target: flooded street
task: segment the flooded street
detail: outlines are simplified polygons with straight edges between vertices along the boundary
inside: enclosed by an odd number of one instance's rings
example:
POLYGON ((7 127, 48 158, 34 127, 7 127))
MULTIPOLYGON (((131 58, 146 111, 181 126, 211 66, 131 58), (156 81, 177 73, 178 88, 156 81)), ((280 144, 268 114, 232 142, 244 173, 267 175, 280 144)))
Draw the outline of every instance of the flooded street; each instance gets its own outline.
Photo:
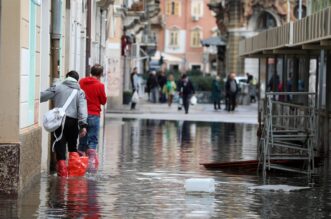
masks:
MULTIPOLYGON (((256 136, 257 126, 246 124, 171 121, 122 119, 106 119, 104 142, 99 149, 100 162, 100 169, 97 176, 90 176, 78 178, 61 179, 55 176, 42 176, 23 197, 17 200, 0 199, 0 218, 331 218, 331 173, 327 165, 319 169, 313 188, 305 190, 293 192, 259 191, 250 189, 250 187, 263 184, 263 179, 255 173, 238 173, 206 170, 200 163, 217 161, 218 162, 257 159, 257 140, 256 136), (216 192, 212 194, 185 194, 184 183, 187 178, 214 178, 216 182, 216 192)), ((299 186, 307 186, 307 177, 300 175, 294 176, 278 175, 267 178, 267 184, 283 184, 299 186)))

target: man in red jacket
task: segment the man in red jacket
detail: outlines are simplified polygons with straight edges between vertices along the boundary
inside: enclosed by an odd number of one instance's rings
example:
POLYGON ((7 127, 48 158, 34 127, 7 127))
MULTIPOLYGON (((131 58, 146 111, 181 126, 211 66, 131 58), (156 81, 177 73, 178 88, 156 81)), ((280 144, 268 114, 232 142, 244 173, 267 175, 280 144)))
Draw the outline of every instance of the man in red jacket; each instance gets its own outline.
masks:
POLYGON ((92 67, 91 72, 91 76, 84 78, 80 80, 80 86, 84 91, 86 96, 88 113, 87 124, 88 122, 88 131, 86 136, 80 139, 79 150, 82 154, 86 153, 89 158, 88 172, 96 173, 99 162, 98 157, 96 151, 98 144, 98 140, 100 123, 100 119, 101 105, 105 105, 107 100, 104 84, 100 82, 100 78, 102 77, 103 73, 103 66, 97 64, 92 67))

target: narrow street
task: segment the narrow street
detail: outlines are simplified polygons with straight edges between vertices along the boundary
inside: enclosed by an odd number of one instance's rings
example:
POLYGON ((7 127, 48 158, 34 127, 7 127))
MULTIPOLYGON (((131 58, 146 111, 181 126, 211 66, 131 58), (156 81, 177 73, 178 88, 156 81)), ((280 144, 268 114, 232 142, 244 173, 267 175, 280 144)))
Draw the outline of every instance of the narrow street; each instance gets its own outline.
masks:
MULTIPOLYGON (((60 178, 54 175, 43 175, 19 201, 11 201, 7 199, 0 199, 0 218, 149 218, 265 218, 274 217, 291 218, 295 212, 297 218, 325 218, 330 217, 331 211, 330 207, 331 175, 327 167, 320 171, 324 171, 321 177, 311 189, 295 192, 275 192, 257 191, 250 188, 262 184, 262 177, 255 172, 243 172, 209 171, 199 164, 204 162, 221 161, 249 160, 256 159, 257 151, 256 125, 228 123, 183 121, 151 120, 127 118, 113 118, 109 115, 105 122, 103 143, 99 150, 101 162, 99 173, 95 176, 60 178), (190 194, 185 192, 184 185, 185 180, 191 178, 215 178, 217 192, 210 194, 190 194)), ((307 186, 306 176, 300 175, 278 175, 267 179, 270 184, 282 184, 300 186, 307 186)))

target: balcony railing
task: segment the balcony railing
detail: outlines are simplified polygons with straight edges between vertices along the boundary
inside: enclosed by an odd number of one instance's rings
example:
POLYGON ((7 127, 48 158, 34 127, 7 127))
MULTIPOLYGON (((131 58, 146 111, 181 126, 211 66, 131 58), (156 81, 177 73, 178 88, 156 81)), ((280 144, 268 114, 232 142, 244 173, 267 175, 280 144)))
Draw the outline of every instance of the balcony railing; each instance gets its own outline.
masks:
POLYGON ((271 50, 280 48, 298 46, 302 45, 306 43, 312 43, 320 41, 326 39, 331 39, 331 7, 330 7, 295 22, 291 22, 279 27, 264 31, 253 37, 243 40, 240 44, 240 55, 247 55, 252 54, 266 50, 271 50))

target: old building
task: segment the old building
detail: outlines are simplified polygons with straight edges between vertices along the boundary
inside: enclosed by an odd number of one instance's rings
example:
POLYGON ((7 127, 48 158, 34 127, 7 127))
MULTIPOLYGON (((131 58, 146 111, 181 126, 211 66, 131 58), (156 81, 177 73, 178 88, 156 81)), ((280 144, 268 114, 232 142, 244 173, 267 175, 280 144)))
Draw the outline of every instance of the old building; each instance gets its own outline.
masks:
POLYGON ((304 130, 308 139, 313 142, 313 146, 311 156, 317 156, 328 157, 330 154, 330 121, 331 97, 330 92, 331 78, 329 72, 331 67, 329 59, 331 59, 330 51, 331 29, 331 9, 330 1, 323 1, 308 1, 308 16, 293 22, 288 23, 261 33, 253 37, 248 38, 240 42, 240 54, 244 57, 254 56, 259 58, 259 68, 260 100, 259 115, 261 127, 265 126, 269 121, 265 115, 278 112, 278 108, 268 108, 272 110, 270 111, 266 108, 267 102, 271 103, 275 100, 271 100, 273 93, 266 92, 280 92, 280 96, 277 97, 275 104, 286 106, 290 111, 281 110, 281 117, 289 116, 298 118, 295 123, 285 123, 286 130, 293 124, 300 124, 300 121, 305 121, 308 126, 304 130), (289 94, 282 95, 283 92, 293 92, 289 94), (274 77, 278 78, 278 82, 273 79, 274 77), (275 82, 280 86, 274 86, 275 82))
MULTIPOLYGON (((0 98, 3 108, 0 113, 1 126, 0 145, 1 152, 0 159, 0 194, 18 195, 27 187, 40 172, 48 171, 50 166, 50 134, 42 129, 42 115, 51 108, 49 103, 39 103, 40 90, 45 90, 49 86, 62 80, 68 71, 77 70, 83 78, 88 72, 89 67, 96 63, 100 63, 106 66, 105 80, 108 93, 116 94, 121 88, 122 82, 118 83, 120 87, 111 87, 107 81, 113 81, 115 72, 110 68, 115 65, 109 61, 109 57, 116 56, 116 51, 120 59, 120 40, 117 47, 111 46, 112 35, 108 35, 108 29, 118 33, 118 39, 120 39, 122 29, 121 23, 117 26, 106 20, 111 20, 115 15, 111 13, 114 9, 113 1, 103 0, 96 1, 92 0, 55 0, 51 1, 41 0, 15 0, 11 1, 1 1, 0 20, 1 24, 0 51, 1 55, 0 64, 1 72, 0 79, 0 98)), ((119 69, 116 76, 121 77, 119 69)), ((122 94, 118 94, 121 103, 122 94)), ((116 62, 120 69, 121 62, 116 62)), ((116 104, 116 96, 113 99, 116 104)))
POLYGON ((206 61, 203 56, 203 48, 201 44, 201 40, 212 36, 216 36, 218 31, 213 13, 208 8, 207 4, 210 1, 204 0, 190 0, 186 1, 182 0, 160 0, 161 10, 161 15, 164 25, 162 29, 156 33, 157 43, 158 41, 157 48, 165 57, 169 57, 169 59, 165 60, 169 69, 183 70, 184 71, 191 69, 197 69, 202 71, 205 69, 206 61))
MULTIPOLYGON (((239 43, 242 39, 253 36, 267 29, 279 26, 289 21, 294 21, 299 16, 298 11, 298 1, 294 0, 286 1, 288 0, 215 0, 210 2, 209 6, 216 14, 217 23, 223 37, 227 38, 226 67, 226 72, 234 72, 240 75, 244 75, 246 71, 249 72, 255 76, 257 76, 258 68, 258 60, 249 58, 243 59, 239 59, 239 43)), ((304 17, 307 10, 305 1, 303 1, 303 15, 304 17)))

